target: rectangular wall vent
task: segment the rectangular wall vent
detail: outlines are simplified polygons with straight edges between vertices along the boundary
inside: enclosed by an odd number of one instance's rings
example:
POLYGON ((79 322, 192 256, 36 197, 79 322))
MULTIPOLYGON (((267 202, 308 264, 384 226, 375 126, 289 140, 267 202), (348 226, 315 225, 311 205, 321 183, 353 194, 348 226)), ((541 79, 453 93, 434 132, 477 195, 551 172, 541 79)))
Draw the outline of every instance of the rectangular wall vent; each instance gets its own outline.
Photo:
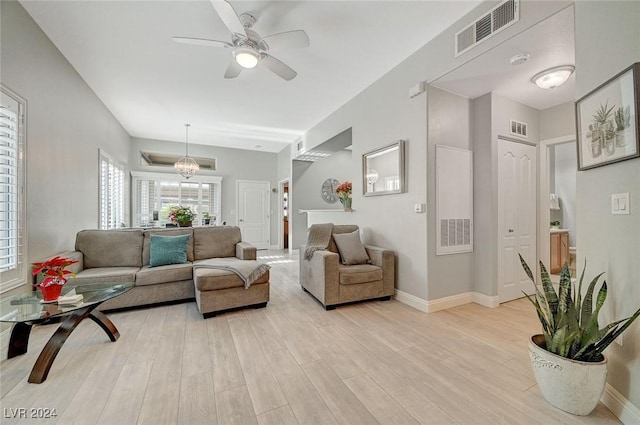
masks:
POLYGON ((521 137, 528 138, 527 125, 526 123, 517 121, 512 119, 510 121, 510 134, 513 135, 521 137))
POLYGON ((471 239, 471 219, 440 219, 440 247, 444 247, 469 246, 471 239))
POLYGON ((485 15, 477 19, 471 24, 455 34, 455 55, 456 57, 466 52, 474 47, 478 44, 494 35, 498 32, 510 26, 519 20, 519 0, 505 0, 485 15))

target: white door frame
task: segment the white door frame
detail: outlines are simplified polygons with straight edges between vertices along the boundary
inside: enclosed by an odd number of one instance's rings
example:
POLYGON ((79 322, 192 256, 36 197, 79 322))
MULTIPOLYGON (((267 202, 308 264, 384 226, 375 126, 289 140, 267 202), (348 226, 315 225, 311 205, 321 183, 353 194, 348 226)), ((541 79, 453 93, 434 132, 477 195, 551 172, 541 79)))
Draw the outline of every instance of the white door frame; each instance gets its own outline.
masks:
MULTIPOLYGON (((538 217, 537 256, 548 268, 550 264, 550 245, 549 241, 550 229, 550 214, 549 201, 550 203, 549 178, 550 167, 549 160, 549 148, 553 146, 570 142, 576 142, 576 136, 573 134, 540 141, 538 145, 538 217)), ((539 265, 536 265, 537 272, 535 276, 539 276, 539 265)))
MULTIPOLYGON (((282 203, 282 199, 284 191, 284 186, 289 184, 289 178, 278 181, 278 208, 279 212, 278 217, 278 249, 284 249, 284 240, 283 236, 284 230, 283 226, 284 216, 282 203)), ((291 220, 290 206, 291 204, 291 190, 289 190, 288 195, 289 216, 289 220, 291 220)), ((291 235, 290 233, 291 229, 291 225, 289 223, 289 251, 291 248, 291 235)))
MULTIPOLYGON (((267 239, 271 242, 271 235, 270 235, 272 215, 271 212, 271 200, 269 195, 271 194, 271 181, 255 180, 236 180, 236 203, 235 201, 236 209, 235 220, 236 226, 240 227, 239 219, 240 211, 240 184, 243 183, 260 183, 258 184, 266 183, 267 187, 267 196, 268 220, 266 232, 267 239)), ((267 248, 271 248, 269 245, 267 248)))

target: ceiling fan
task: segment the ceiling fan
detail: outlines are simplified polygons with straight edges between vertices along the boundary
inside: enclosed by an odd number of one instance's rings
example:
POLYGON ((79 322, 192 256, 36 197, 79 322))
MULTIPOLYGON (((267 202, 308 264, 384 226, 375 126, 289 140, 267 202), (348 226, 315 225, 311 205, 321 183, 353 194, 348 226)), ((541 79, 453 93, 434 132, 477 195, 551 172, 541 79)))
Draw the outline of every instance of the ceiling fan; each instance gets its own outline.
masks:
POLYGON ((203 46, 232 48, 233 57, 224 75, 225 78, 234 78, 238 77, 243 68, 253 68, 260 64, 288 82, 297 76, 296 71, 267 52, 273 49, 286 48, 300 48, 309 46, 309 38, 304 30, 296 30, 278 33, 263 37, 251 29, 258 19, 248 13, 237 14, 229 2, 222 0, 211 0, 212 5, 226 26, 231 32, 231 42, 199 38, 183 37, 171 37, 176 42, 203 46))

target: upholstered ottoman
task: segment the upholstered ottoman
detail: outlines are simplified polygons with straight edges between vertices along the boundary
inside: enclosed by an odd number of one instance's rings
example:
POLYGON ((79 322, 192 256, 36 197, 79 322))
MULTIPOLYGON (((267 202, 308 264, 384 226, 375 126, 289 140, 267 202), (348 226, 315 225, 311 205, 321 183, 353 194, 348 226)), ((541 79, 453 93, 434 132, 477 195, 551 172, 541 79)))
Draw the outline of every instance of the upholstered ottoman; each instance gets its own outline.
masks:
POLYGON ((235 273, 226 269, 203 268, 194 267, 193 275, 195 288, 195 297, 199 309, 205 318, 214 316, 218 312, 241 307, 252 307, 257 308, 266 307, 269 297, 270 286, 268 270, 246 289, 243 280, 235 273))

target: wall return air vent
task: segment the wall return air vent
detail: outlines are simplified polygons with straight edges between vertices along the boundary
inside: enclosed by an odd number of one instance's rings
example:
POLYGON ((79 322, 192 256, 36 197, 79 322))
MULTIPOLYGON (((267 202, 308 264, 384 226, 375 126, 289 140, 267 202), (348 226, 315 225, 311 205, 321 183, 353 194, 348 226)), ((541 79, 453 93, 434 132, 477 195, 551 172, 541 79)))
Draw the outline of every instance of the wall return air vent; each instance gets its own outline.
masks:
POLYGON ((470 50, 478 44, 494 35, 498 32, 510 26, 519 20, 519 0, 505 0, 486 14, 479 18, 463 29, 455 34, 455 55, 456 57, 470 50))

